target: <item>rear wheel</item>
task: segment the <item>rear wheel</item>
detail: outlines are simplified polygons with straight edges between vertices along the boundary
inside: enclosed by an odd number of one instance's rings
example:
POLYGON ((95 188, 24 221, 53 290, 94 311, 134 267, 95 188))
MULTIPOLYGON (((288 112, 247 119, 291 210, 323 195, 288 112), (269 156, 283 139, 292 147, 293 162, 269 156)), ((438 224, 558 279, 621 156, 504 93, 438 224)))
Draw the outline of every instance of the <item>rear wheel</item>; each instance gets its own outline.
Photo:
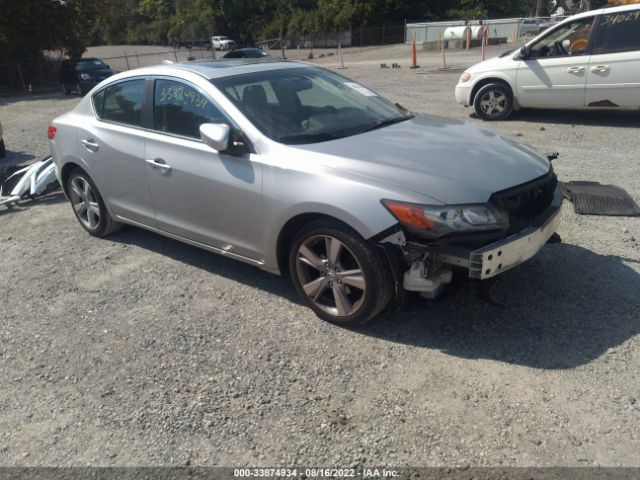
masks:
POLYGON ((512 113, 514 104, 512 91, 507 86, 501 83, 492 83, 482 87, 477 93, 474 99, 474 109, 478 116, 485 120, 491 121, 498 120, 502 120, 506 118, 512 113))
POLYGON ((67 189, 70 201, 77 219, 85 230, 92 235, 98 237, 104 237, 120 229, 123 224, 112 219, 98 190, 91 178, 82 169, 75 169, 68 178, 67 189))
POLYGON ((347 326, 361 324, 373 318, 385 308, 391 299, 393 288, 390 274, 384 260, 376 250, 353 230, 340 222, 322 219, 310 223, 303 227, 294 240, 290 251, 289 264, 292 280, 296 289, 306 304, 321 318, 333 323, 347 326))

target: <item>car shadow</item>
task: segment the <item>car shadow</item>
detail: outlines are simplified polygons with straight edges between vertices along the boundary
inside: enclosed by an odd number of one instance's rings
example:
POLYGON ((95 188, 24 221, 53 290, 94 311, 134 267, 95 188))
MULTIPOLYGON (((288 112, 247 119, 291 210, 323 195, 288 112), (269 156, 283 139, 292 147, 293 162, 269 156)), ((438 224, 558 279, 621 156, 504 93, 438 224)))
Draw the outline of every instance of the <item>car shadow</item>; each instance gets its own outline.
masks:
MULTIPOLYGON (((570 125, 590 126, 613 127, 636 127, 640 126, 640 111, 591 110, 559 110, 537 109, 523 109, 518 111, 513 112, 510 117, 502 122, 519 121, 533 123, 559 124, 570 125)), ((476 113, 471 113, 469 117, 475 119, 479 119, 476 113)))
POLYGON ((109 241, 136 246, 163 255, 180 262, 206 271, 212 274, 224 277, 284 298, 295 303, 300 303, 299 299, 290 282, 288 277, 271 274, 258 268, 178 241, 143 229, 131 226, 127 226, 118 232, 108 237, 109 241))
POLYGON ((504 274, 494 291, 507 304, 503 310, 489 305, 475 296, 470 288, 463 288, 445 301, 426 308, 404 313, 386 312, 379 321, 363 327, 359 333, 398 343, 439 350, 450 355, 470 359, 485 359, 542 369, 569 369, 588 363, 640 333, 640 274, 622 262, 637 264, 637 260, 598 254, 574 244, 547 245, 536 257, 525 264, 504 274))
MULTIPOLYGON (((486 359, 541 369, 566 369, 584 365, 640 333, 640 274, 624 263, 639 263, 633 259, 600 255, 574 244, 547 245, 536 257, 525 264, 504 274, 495 291, 506 303, 504 310, 491 306, 476 296, 470 285, 466 284, 443 301, 429 304, 419 299, 406 312, 390 308, 378 319, 366 325, 352 329, 353 334, 372 336, 389 342, 439 350, 453 356, 470 359, 486 359)), ((282 297, 296 304, 301 303, 288 278, 270 274, 256 268, 138 228, 128 227, 108 238, 114 241, 138 246, 200 269, 282 297)))
POLYGON ((13 204, 11 209, 4 205, 0 205, 0 216, 11 214, 16 214, 29 208, 41 205, 53 205, 66 202, 66 198, 61 190, 56 190, 52 192, 32 199, 21 200, 17 205, 13 204))
POLYGON ((36 156, 28 153, 11 151, 12 150, 6 150, 6 156, 0 160, 0 168, 10 166, 18 165, 23 163, 30 162, 36 158, 36 156))

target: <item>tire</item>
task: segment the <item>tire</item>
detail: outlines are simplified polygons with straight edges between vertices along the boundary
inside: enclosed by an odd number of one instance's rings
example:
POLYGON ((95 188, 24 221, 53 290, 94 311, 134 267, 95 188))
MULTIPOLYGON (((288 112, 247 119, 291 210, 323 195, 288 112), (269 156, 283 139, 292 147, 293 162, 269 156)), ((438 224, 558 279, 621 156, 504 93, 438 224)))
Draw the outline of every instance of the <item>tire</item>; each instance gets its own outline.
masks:
POLYGON ((474 100, 474 107, 476 114, 484 120, 490 121, 503 120, 507 118, 513 111, 514 103, 513 95, 510 89, 503 83, 496 82, 483 86, 476 94, 474 100))
POLYGON ((351 228, 337 221, 329 219, 319 219, 306 224, 297 234, 292 242, 289 254, 289 270, 294 286, 304 303, 312 309, 318 317, 332 323, 344 326, 350 326, 362 324, 372 319, 388 305, 393 295, 393 282, 387 264, 378 251, 351 228))
POLYGON ((102 198, 95 184, 88 174, 81 169, 77 168, 70 173, 67 182, 67 190, 72 209, 77 219, 83 228, 90 234, 97 237, 104 237, 122 228, 122 223, 114 221, 110 215, 102 198), (89 190, 86 196, 84 194, 88 185, 89 190))
POLYGON ((6 149, 5 144, 3 139, 0 139, 0 158, 4 158, 6 155, 6 149))

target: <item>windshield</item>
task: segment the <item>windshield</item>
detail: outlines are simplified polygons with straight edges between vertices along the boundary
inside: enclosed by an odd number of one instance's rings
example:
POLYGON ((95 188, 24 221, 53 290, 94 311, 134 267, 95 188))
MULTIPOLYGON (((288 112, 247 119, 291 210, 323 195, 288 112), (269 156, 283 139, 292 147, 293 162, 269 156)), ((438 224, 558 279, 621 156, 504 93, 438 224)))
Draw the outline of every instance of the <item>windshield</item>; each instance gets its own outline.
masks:
POLYGON ((104 69, 108 69, 107 65, 100 60, 96 59, 89 59, 85 60, 82 60, 77 63, 76 68, 77 72, 85 72, 93 70, 104 69))
POLYGON ((271 139, 286 144, 315 143, 350 136, 411 118, 407 113, 363 86, 337 74, 322 69, 305 67, 274 70, 219 78, 212 81, 243 113, 257 128, 271 139))

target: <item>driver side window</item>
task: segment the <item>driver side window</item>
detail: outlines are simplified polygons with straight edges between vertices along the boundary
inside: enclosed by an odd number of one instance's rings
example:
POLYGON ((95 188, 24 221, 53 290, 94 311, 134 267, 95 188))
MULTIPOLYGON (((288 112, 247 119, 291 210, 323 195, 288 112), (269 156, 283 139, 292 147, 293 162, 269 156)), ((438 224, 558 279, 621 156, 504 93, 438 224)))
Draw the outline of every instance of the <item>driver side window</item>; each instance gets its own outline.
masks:
POLYGON ((530 58, 543 58, 586 55, 589 50, 589 43, 595 20, 595 17, 588 17, 566 24, 550 33, 532 46, 531 51, 530 58))

